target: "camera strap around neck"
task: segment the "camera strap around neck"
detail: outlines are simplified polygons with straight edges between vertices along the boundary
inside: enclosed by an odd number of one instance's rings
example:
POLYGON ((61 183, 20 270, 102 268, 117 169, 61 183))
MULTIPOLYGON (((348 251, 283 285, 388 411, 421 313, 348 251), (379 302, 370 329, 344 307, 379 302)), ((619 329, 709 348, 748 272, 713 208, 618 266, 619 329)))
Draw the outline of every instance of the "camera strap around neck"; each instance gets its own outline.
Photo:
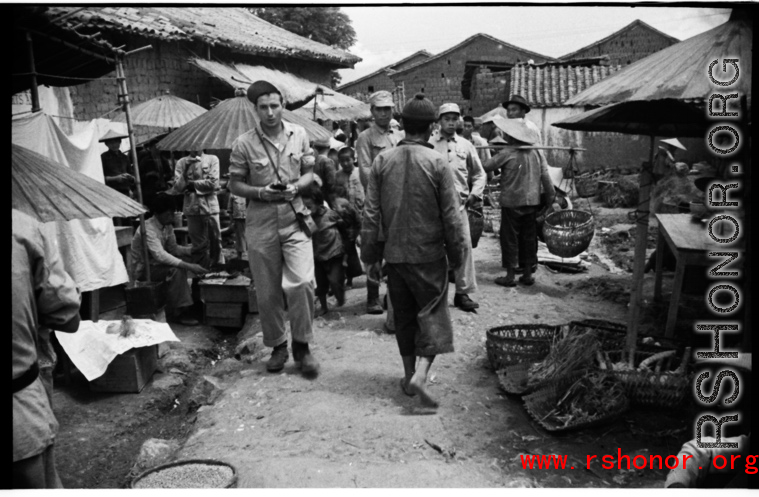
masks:
MULTIPOLYGON (((278 160, 276 164, 274 162, 268 148, 267 144, 258 127, 255 128, 258 137, 264 149, 271 164, 274 169, 275 174, 280 184, 283 184, 281 177, 278 170, 280 162, 281 154, 278 154, 278 160)), ((292 201, 288 202, 288 203, 293 211, 293 213, 297 215, 297 212, 293 206, 292 201)))

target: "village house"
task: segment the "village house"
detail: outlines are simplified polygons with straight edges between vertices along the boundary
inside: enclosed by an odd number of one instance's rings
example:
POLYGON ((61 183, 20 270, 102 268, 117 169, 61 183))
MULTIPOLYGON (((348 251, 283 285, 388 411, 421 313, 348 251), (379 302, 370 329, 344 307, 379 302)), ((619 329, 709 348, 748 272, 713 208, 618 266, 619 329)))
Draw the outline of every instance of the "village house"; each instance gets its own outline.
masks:
POLYGON ((623 28, 596 42, 560 57, 560 61, 597 57, 607 55, 611 66, 619 65, 625 66, 681 41, 666 34, 639 20, 635 20, 623 28))
POLYGON ((397 87, 401 87, 407 98, 418 92, 422 92, 435 103, 454 102, 458 104, 464 114, 471 114, 471 87, 474 75, 477 69, 484 66, 493 71, 507 71, 519 62, 533 61, 537 63, 555 60, 554 59, 510 44, 486 34, 479 33, 468 38, 460 43, 442 52, 403 69, 396 71, 389 75, 397 87))
MULTIPOLYGON (((209 109, 214 99, 225 99, 234 95, 234 86, 247 86, 244 81, 236 82, 214 70, 220 67, 231 68, 235 63, 249 70, 245 75, 250 79, 258 73, 287 79, 288 83, 302 86, 303 101, 307 100, 317 85, 330 86, 331 70, 351 67, 361 59, 347 52, 333 48, 286 31, 255 16, 244 8, 156 7, 129 6, 125 7, 75 7, 51 6, 42 14, 57 27, 86 36, 96 35, 127 52, 151 45, 151 49, 141 51, 127 56, 124 64, 128 87, 133 106, 168 92, 209 109)), ((58 100, 67 100, 67 105, 57 106, 57 111, 80 120, 86 120, 106 116, 118 108, 117 83, 114 72, 90 82, 66 88, 58 100)))
POLYGON ((368 96, 377 91, 383 90, 393 92, 396 87, 389 75, 399 71, 432 57, 432 54, 426 50, 420 50, 396 62, 367 75, 343 85, 337 88, 337 91, 361 100, 368 102, 368 96))

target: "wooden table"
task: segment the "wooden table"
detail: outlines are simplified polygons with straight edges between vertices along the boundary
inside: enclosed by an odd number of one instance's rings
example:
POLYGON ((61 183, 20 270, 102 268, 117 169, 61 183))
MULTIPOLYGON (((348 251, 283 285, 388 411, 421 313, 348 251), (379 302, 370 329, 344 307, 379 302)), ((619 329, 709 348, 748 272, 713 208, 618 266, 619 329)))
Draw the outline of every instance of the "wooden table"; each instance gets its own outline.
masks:
POLYGON ((694 221, 691 214, 656 214, 655 216, 659 224, 656 257, 656 270, 654 296, 655 301, 662 301, 662 274, 664 255, 663 247, 666 243, 673 253, 676 259, 676 267, 672 292, 665 329, 665 337, 673 336, 679 302, 681 297, 683 280, 686 266, 690 265, 705 266, 715 265, 719 260, 708 257, 708 251, 723 250, 726 248, 712 241, 707 232, 707 226, 700 222, 694 221))

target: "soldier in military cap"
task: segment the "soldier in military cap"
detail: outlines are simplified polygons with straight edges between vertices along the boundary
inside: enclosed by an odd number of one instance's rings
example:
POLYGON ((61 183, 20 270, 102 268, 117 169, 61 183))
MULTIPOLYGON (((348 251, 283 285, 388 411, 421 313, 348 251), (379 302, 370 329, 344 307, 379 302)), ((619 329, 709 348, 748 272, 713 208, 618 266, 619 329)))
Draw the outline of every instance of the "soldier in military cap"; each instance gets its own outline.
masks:
MULTIPOLYGON (((394 104, 391 93, 387 91, 377 91, 370 96, 370 108, 374 121, 370 126, 359 135, 356 145, 356 152, 359 169, 359 176, 363 187, 367 188, 369 171, 375 158, 382 152, 394 148, 403 137, 403 133, 390 126, 394 104)), ((379 283, 367 280, 367 314, 383 314, 383 309, 379 299, 379 283)), ((393 323, 388 323, 391 329, 393 323)))

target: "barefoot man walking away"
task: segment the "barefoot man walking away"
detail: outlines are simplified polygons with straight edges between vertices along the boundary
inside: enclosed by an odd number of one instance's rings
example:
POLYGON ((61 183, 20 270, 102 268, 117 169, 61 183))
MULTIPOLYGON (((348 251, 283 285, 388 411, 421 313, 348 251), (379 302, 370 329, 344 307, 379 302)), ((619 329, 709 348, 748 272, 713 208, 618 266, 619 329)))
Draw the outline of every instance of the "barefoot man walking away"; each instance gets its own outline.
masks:
POLYGON ((400 386, 408 396, 418 395, 425 406, 434 407, 438 405, 426 390, 427 374, 436 355, 453 351, 453 332, 447 303, 448 283, 448 264, 455 270, 462 264, 466 240, 459 209, 460 204, 451 169, 442 155, 434 151, 428 142, 436 116, 436 107, 422 94, 417 94, 403 109, 402 115, 406 137, 396 147, 381 153, 374 160, 369 174, 361 236, 362 242, 361 259, 370 266, 384 258, 387 262, 389 295, 394 309, 395 332, 405 372, 400 386))

